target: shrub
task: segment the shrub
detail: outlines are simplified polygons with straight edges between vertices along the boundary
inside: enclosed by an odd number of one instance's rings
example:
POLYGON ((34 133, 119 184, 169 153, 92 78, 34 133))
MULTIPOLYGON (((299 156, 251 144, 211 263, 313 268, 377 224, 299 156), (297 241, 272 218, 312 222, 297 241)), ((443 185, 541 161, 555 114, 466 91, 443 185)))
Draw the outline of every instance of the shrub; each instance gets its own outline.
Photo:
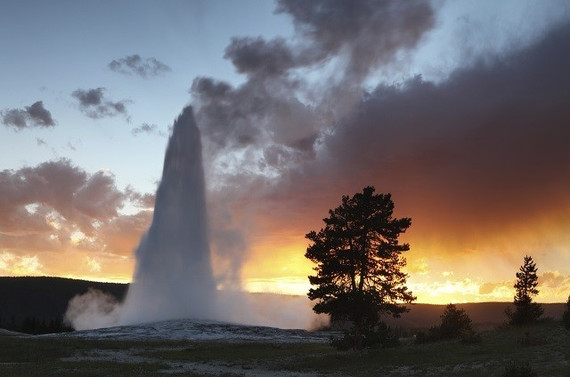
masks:
POLYGON ((472 321, 463 309, 457 309, 455 305, 450 304, 445 308, 444 312, 441 316, 441 324, 439 327, 439 332, 442 339, 455 339, 473 333, 472 321))
POLYGON ((428 332, 420 331, 414 334, 415 342, 417 344, 423 344, 425 343, 434 342, 442 340, 442 337, 440 331, 440 326, 432 326, 426 331, 428 332))
POLYGON ((528 362, 518 363, 513 361, 509 363, 505 366, 505 370, 502 377, 538 377, 537 373, 533 370, 528 362))
POLYGON ((463 309, 459 309, 453 304, 446 305, 446 307, 441 317, 441 324, 438 326, 431 326, 427 332, 419 332, 415 334, 415 343, 420 344, 449 339, 455 339, 460 338, 465 343, 475 343, 481 341, 481 337, 473 331, 472 321, 463 309))
POLYGON ((478 343, 482 342, 482 340, 481 335, 477 333, 474 331, 469 331, 467 332, 463 332, 460 337, 462 342, 468 344, 478 343))
MULTIPOLYGON (((393 330, 385 324, 381 322, 371 329, 369 329, 362 334, 363 347, 366 348, 390 347, 399 346, 399 341, 393 330)), ((331 345, 338 350, 343 350, 356 349, 355 345, 357 338, 353 332, 346 331, 342 338, 337 338, 331 339, 331 345)))
POLYGON ((528 347, 538 346, 543 345, 547 343, 547 339, 541 336, 538 336, 531 334, 528 330, 523 337, 518 339, 518 343, 523 346, 528 347))

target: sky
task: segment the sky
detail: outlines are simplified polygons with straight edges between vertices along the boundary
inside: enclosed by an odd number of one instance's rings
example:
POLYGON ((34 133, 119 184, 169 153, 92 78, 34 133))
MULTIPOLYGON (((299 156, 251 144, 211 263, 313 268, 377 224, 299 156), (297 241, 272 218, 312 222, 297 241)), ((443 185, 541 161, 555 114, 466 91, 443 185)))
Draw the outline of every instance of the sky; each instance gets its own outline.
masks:
POLYGON ((304 234, 321 228, 329 210, 339 205, 343 195, 351 195, 372 184, 379 193, 392 193, 396 217, 411 217, 412 225, 401 239, 411 244, 407 257, 408 285, 420 302, 512 301, 514 277, 526 254, 533 256, 539 271, 539 302, 563 302, 570 293, 570 92, 570 5, 564 0, 443 1, 301 0, 185 1, 1 1, 0 46, 0 276, 42 275, 125 282, 131 281, 135 262, 133 251, 150 222, 171 124, 185 105, 192 104, 202 136, 213 265, 220 289, 239 286, 249 291, 306 294, 313 265, 303 257, 308 243, 304 234))

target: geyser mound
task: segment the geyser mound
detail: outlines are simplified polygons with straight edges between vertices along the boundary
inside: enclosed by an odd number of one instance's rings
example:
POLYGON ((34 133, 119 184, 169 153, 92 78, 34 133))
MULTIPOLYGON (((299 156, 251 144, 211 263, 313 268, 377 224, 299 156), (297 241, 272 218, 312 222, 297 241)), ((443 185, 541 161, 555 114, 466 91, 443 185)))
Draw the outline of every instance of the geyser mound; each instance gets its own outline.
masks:
POLYGON ((119 323, 130 324, 181 318, 215 318, 216 308, 216 286, 211 266, 205 195, 205 182, 202 161, 202 149, 199 130, 195 122, 192 108, 188 105, 175 121, 165 156, 161 182, 157 191, 153 219, 148 231, 143 236, 136 251, 137 262, 133 280, 124 303, 119 323))

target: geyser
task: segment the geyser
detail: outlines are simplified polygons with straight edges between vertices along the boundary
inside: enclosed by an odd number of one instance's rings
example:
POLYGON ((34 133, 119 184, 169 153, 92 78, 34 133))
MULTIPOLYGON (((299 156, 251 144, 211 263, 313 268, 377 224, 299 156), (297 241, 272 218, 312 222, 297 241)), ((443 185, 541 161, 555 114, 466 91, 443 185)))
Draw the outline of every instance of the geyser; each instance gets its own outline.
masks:
POLYGON ((175 121, 166 152, 161 182, 157 190, 153 220, 148 230, 141 240, 136 252, 136 266, 133 281, 130 287, 122 309, 120 323, 129 324, 180 318, 216 318, 216 286, 211 266, 205 195, 205 185, 200 134, 194 119, 192 107, 187 106, 175 121))
POLYGON ((314 328, 327 321, 328 318, 318 317, 312 312, 309 300, 303 296, 283 296, 275 294, 252 294, 236 289, 217 291, 211 263, 205 193, 205 182, 202 161, 200 132, 196 125, 191 107, 186 107, 175 122, 165 155, 162 178, 157 191, 153 219, 148 231, 143 235, 136 251, 136 265, 132 283, 122 306, 112 297, 98 291, 89 291, 70 300, 65 319, 76 329, 89 329, 119 325, 137 324, 174 319, 204 319, 289 328, 314 328))

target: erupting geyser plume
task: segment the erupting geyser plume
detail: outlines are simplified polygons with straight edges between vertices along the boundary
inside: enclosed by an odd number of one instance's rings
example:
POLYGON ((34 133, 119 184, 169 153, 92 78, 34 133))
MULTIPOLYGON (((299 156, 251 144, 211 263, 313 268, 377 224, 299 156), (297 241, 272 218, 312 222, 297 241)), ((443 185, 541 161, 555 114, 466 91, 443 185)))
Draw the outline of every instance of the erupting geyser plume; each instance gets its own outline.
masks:
POLYGON ((216 286, 211 266, 205 197, 205 185, 200 134, 195 122, 192 108, 188 105, 174 123, 165 157, 162 178, 156 194, 155 209, 151 226, 141 240, 136 252, 137 263, 132 284, 129 289, 121 314, 120 323, 127 324, 179 318, 214 318, 216 311, 216 286))
POLYGON ((151 322, 173 319, 208 319, 291 328, 311 328, 322 323, 323 319, 315 316, 310 309, 310 304, 306 297, 291 297, 276 295, 253 295, 239 290, 217 291, 211 263, 208 224, 205 196, 205 182, 202 162, 200 133, 195 122, 192 109, 189 105, 175 121, 166 152, 161 182, 157 191, 153 219, 148 231, 144 234, 136 251, 136 269, 126 298, 122 306, 112 297, 101 292, 92 290, 83 295, 76 296, 70 301, 65 318, 76 330, 151 322))

